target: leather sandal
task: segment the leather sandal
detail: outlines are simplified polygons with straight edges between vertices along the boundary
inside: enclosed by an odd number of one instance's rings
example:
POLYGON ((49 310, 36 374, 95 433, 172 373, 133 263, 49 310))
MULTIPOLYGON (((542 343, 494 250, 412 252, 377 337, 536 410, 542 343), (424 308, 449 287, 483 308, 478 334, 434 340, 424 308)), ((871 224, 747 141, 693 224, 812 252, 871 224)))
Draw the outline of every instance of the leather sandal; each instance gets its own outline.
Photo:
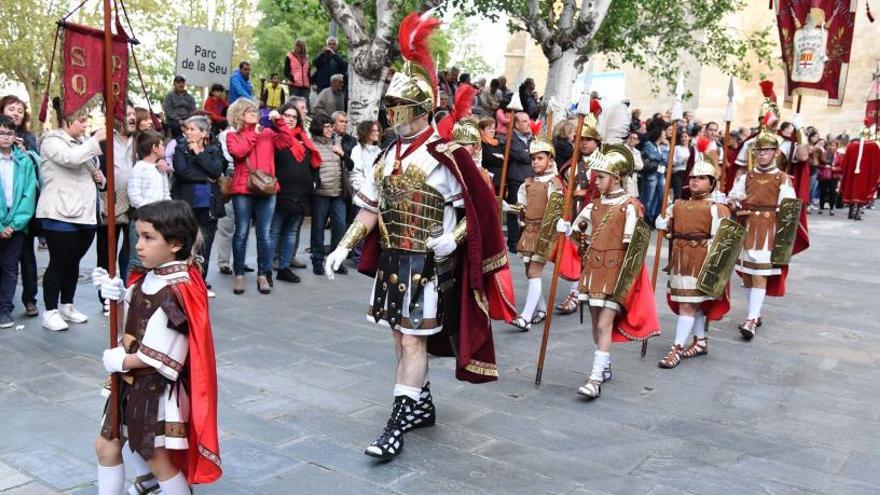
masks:
POLYGON ((681 361, 682 355, 682 348, 679 344, 674 344, 670 349, 666 356, 657 363, 660 368, 669 369, 675 368, 681 361))
POLYGON ((530 324, 539 324, 545 321, 546 319, 546 311, 542 310, 538 310, 535 314, 531 320, 530 324))
POLYGON ((756 335, 757 323, 756 319, 746 319, 739 327, 742 338, 746 340, 750 340, 756 335))
POLYGON ((530 330, 531 324, 527 321, 521 316, 519 316, 511 322, 511 326, 512 325, 516 327, 525 332, 530 330))
POLYGON ((694 337, 692 343, 686 348, 681 352, 681 357, 686 359, 704 355, 708 354, 707 337, 700 338, 694 337))
POLYGON ((575 294, 569 293, 565 300, 559 304, 555 306, 556 311, 561 314, 573 314, 577 309, 577 295, 575 294))

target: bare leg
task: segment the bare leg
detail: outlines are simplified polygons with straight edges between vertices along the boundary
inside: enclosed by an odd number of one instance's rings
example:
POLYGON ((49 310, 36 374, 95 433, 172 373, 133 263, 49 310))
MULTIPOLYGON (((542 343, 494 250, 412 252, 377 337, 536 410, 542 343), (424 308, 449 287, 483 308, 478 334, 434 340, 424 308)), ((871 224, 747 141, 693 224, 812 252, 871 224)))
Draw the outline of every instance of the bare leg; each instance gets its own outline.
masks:
POLYGON ((610 353, 611 348, 612 334, 614 319, 617 313, 615 310, 608 308, 601 308, 599 314, 598 329, 597 348, 601 351, 610 353))
POLYGON ((427 371, 427 337, 402 334, 401 339, 401 344, 402 356, 397 369, 397 383, 406 386, 421 389, 424 384, 425 375, 427 371))
POLYGON ((121 443, 120 440, 108 440, 99 436, 96 442, 95 448, 99 463, 97 471, 97 485, 99 495, 120 495, 124 489, 125 478, 124 467, 122 463, 121 443))
POLYGON ((592 335, 593 339, 593 343, 598 346, 599 338, 599 317, 601 308, 590 306, 589 308, 591 316, 592 335))

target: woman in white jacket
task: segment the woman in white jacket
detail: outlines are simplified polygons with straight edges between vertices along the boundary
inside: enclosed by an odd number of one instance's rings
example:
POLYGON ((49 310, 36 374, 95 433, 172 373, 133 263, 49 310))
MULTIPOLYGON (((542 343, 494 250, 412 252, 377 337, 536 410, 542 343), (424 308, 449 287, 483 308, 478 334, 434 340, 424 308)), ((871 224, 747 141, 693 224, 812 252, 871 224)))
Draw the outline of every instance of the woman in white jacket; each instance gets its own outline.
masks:
POLYGON ((89 318, 76 309, 73 304, 79 273, 79 263, 92 244, 98 224, 98 196, 96 184, 103 186, 105 179, 100 170, 97 157, 102 153, 99 143, 107 138, 103 126, 89 138, 85 138, 87 127, 87 117, 74 115, 61 118, 60 103, 56 97, 54 104, 57 113, 60 129, 47 132, 42 139, 40 145, 42 188, 36 211, 49 250, 50 260, 43 278, 43 297, 46 311, 43 316, 42 327, 54 331, 67 330, 68 322, 83 323, 89 318))
POLYGON ((367 173, 371 173, 377 156, 382 151, 377 145, 380 138, 380 131, 378 122, 374 121, 363 121, 357 127, 357 132, 358 144, 354 146, 351 152, 351 158, 353 162, 353 168, 349 176, 352 194, 356 195, 362 183, 365 179, 367 173))

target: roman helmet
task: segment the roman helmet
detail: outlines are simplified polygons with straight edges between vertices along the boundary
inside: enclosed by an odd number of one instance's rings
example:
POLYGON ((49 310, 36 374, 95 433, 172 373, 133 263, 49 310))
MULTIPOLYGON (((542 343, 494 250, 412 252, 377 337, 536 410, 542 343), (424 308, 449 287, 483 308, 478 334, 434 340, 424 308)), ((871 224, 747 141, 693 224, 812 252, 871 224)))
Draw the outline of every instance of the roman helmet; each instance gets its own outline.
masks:
POLYGON ((717 184, 718 172, 715 161, 715 157, 706 154, 710 143, 709 138, 702 136, 697 138, 695 147, 696 151, 692 168, 689 177, 709 176, 713 178, 713 188, 717 184))
POLYGON ((594 139, 600 146, 603 142, 602 135, 599 129, 599 125, 597 117, 591 113, 585 116, 581 132, 581 137, 585 139, 594 139))
POLYGON ((385 94, 387 119, 395 128, 435 111, 439 89, 436 71, 428 45, 429 38, 440 24, 439 20, 431 16, 430 11, 422 15, 414 12, 406 16, 401 23, 398 36, 401 55, 404 59, 403 67, 395 73, 385 94))
POLYGON ((547 153, 551 158, 555 157, 555 148, 550 140, 545 136, 541 136, 541 130, 543 123, 542 121, 530 122, 533 138, 529 145, 529 153, 530 155, 541 152, 547 153))
POLYGON ((590 155, 588 163, 591 170, 595 172, 602 172, 614 175, 622 179, 633 174, 635 167, 634 159, 630 150, 624 144, 607 144, 602 147, 601 153, 594 153, 590 155))
POLYGON ((769 125, 780 120, 781 116, 773 86, 773 82, 768 80, 762 80, 759 84, 764 98, 759 111, 759 122, 762 122, 762 125, 769 125), (768 122, 765 120, 769 112, 775 118, 768 122))

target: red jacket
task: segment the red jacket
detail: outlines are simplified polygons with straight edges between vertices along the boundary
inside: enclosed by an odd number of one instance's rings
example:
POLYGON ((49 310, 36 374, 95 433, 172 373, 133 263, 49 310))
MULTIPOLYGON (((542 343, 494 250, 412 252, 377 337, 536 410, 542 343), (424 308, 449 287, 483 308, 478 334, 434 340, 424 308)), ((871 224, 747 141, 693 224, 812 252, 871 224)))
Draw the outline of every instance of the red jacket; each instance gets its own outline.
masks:
POLYGON ((231 132, 227 134, 227 148, 234 161, 234 172, 230 189, 230 194, 237 195, 241 194, 246 195, 251 194, 247 187, 248 167, 265 171, 273 176, 275 175, 274 153, 276 149, 283 149, 292 147, 292 139, 283 116, 274 121, 279 133, 268 128, 264 128, 257 134, 252 123, 236 133, 231 132))
POLYGON ((214 98, 213 96, 209 96, 205 101, 203 107, 205 111, 209 113, 210 119, 213 123, 217 123, 226 122, 225 112, 228 107, 227 101, 223 98, 214 98))

